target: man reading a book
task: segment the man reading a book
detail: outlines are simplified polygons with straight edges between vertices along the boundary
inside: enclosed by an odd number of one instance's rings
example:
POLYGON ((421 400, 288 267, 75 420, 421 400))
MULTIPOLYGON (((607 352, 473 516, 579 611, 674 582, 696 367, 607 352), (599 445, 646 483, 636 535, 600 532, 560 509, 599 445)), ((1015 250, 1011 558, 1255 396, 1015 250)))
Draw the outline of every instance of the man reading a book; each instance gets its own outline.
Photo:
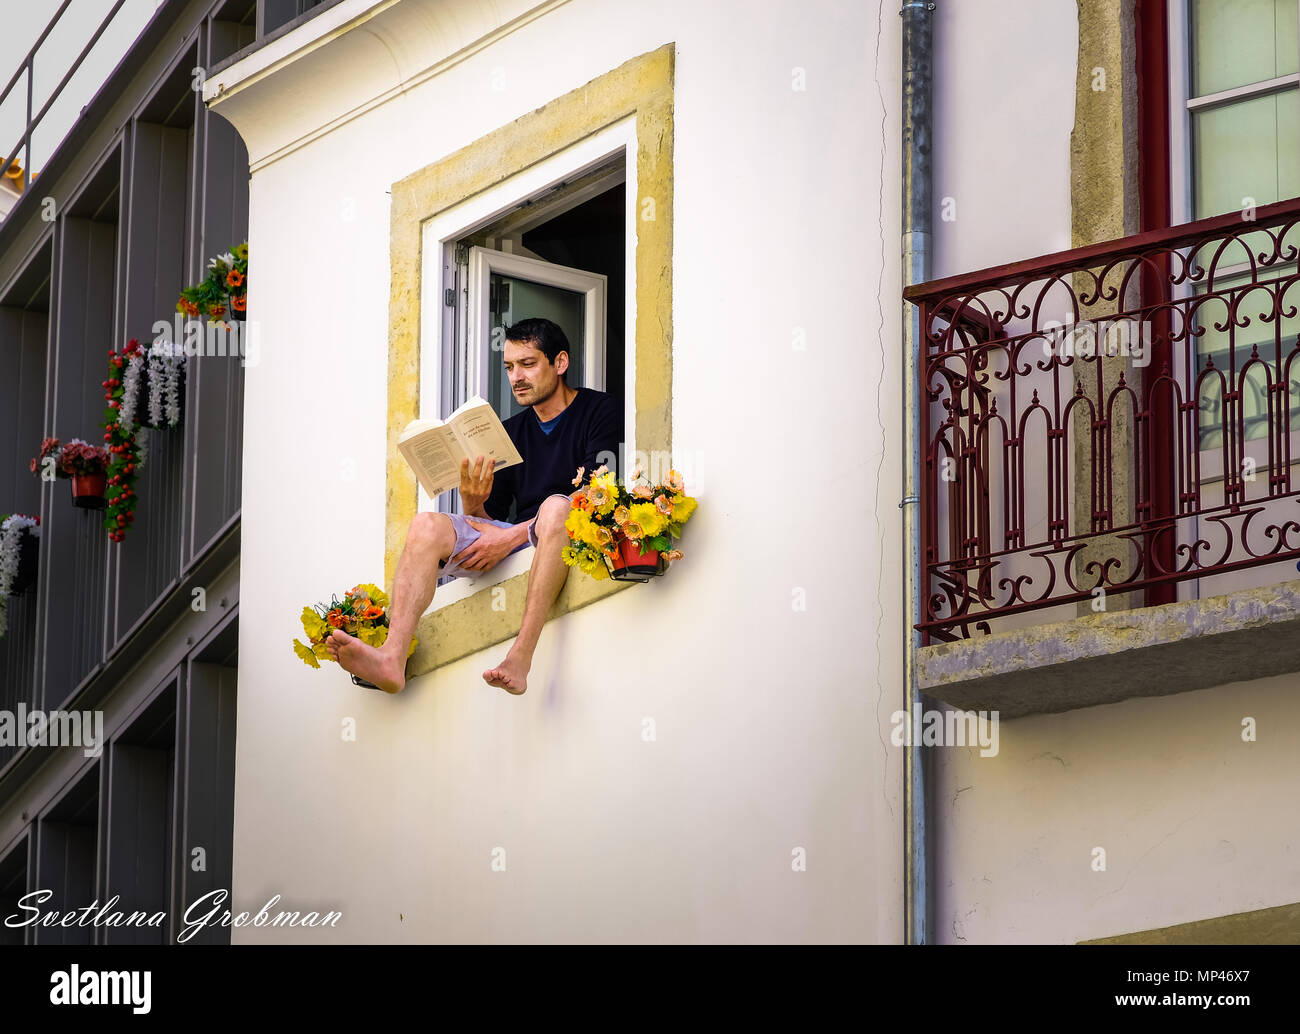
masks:
POLYGON ((503 358, 515 401, 526 408, 503 423, 523 462, 494 473, 493 464, 482 456, 461 462, 460 492, 465 514, 419 513, 413 518, 395 574, 388 639, 376 650, 337 629, 327 641, 331 653, 344 669, 392 694, 404 688, 406 655, 418 620, 430 606, 439 575, 470 576, 491 570, 506 556, 529 545, 535 546, 520 632, 501 663, 483 673, 484 681, 514 694, 523 694, 541 629, 568 573, 560 552, 568 540, 565 524, 580 467, 587 475, 603 464, 615 470, 623 435, 622 407, 610 394, 565 383, 570 347, 562 329, 550 320, 531 317, 506 328, 503 358))

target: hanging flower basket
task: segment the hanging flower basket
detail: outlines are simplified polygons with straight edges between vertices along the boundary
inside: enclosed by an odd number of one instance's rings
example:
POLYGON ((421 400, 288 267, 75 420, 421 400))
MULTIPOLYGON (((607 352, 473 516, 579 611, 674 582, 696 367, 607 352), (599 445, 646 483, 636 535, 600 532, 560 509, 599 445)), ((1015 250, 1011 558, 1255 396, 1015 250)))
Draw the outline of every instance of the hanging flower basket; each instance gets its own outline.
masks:
POLYGON ((43 440, 39 454, 31 460, 29 469, 43 480, 68 479, 72 480, 72 499, 75 506, 91 509, 101 509, 105 507, 104 493, 110 454, 108 449, 90 444, 80 439, 74 439, 62 446, 56 437, 43 440))
POLYGON ((18 564, 7 595, 15 596, 23 594, 36 583, 39 565, 39 538, 31 533, 21 536, 18 564))
POLYGON ((621 535, 617 542, 617 549, 611 554, 607 554, 611 577, 616 580, 627 580, 644 581, 662 575, 667 568, 667 562, 663 558, 660 550, 652 548, 643 548, 644 540, 638 543, 621 535))
POLYGON ((0 596, 19 596, 36 581, 40 535, 40 517, 20 514, 10 514, 0 519, 0 596))
MULTIPOLYGON (((696 509, 696 500, 686 495, 683 478, 671 469, 662 484, 651 484, 638 467, 630 484, 619 484, 613 472, 602 466, 591 473, 584 487, 571 496, 571 507, 565 526, 570 540, 561 552, 564 562, 599 580, 606 578, 644 582, 664 574, 670 563, 682 557, 681 551, 670 548, 673 540, 681 535, 681 527, 696 509)), ((585 471, 582 467, 572 482, 575 486, 583 483, 585 471)))
POLYGON ((248 272, 248 243, 244 242, 209 260, 205 280, 183 289, 176 307, 177 311, 188 317, 215 320, 232 317, 238 319, 245 318, 247 306, 248 272))
MULTIPOLYGON (((292 641, 295 654, 309 666, 319 669, 321 660, 333 661, 325 642, 334 629, 338 629, 375 648, 381 647, 387 638, 389 625, 388 597, 377 585, 364 583, 349 589, 342 601, 333 596, 329 604, 304 607, 301 620, 308 642, 292 641)), ((349 674, 353 685, 374 689, 379 687, 355 675, 349 674)), ((414 652, 418 640, 413 636, 407 656, 414 652)))
POLYGON ((107 478, 105 473, 93 474, 73 475, 71 479, 72 483, 72 501, 75 506, 87 509, 105 509, 105 504, 104 494, 107 478))
POLYGON ((140 425, 152 429, 169 430, 178 426, 181 421, 186 365, 185 356, 178 346, 167 347, 165 343, 161 348, 156 348, 142 357, 140 404, 137 416, 140 425))
POLYGON ((20 514, 12 514, 0 519, 0 638, 7 630, 7 607, 9 597, 18 595, 31 586, 36 580, 39 539, 40 533, 39 518, 20 514))

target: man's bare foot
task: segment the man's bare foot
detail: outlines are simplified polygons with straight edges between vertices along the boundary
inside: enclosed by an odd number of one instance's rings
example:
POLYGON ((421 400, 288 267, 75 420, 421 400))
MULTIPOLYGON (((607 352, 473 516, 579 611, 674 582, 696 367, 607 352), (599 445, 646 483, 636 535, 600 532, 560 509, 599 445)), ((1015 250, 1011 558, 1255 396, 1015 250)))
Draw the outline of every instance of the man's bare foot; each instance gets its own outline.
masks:
POLYGON ((483 672, 483 679, 490 685, 502 688, 515 695, 523 694, 526 690, 529 666, 518 662, 509 653, 505 660, 498 666, 483 672))
POLYGON ((394 654, 377 649, 336 628, 326 640, 327 649, 344 670, 369 682, 386 692, 395 694, 401 691, 405 683, 405 661, 394 654))

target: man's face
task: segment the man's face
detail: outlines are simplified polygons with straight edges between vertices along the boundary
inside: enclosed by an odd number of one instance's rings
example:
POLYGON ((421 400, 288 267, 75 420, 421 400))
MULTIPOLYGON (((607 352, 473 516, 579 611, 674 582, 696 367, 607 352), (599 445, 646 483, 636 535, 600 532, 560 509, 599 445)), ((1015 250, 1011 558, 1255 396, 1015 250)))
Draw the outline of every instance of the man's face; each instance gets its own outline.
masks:
POLYGON ((504 346, 504 359, 506 375, 510 382, 515 400, 520 406, 532 406, 544 403, 560 386, 560 375, 567 366, 567 352, 558 353, 554 365, 533 342, 520 342, 507 339, 504 346))

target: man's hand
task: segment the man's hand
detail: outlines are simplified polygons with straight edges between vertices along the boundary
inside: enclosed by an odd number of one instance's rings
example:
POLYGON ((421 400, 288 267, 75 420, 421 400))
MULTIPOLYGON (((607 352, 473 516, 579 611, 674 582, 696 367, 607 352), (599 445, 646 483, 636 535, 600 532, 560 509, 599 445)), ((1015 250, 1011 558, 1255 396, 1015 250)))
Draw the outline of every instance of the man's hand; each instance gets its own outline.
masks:
POLYGON ((467 515, 487 515, 483 507, 491 492, 494 475, 494 461, 479 454, 472 468, 468 458, 461 460, 459 491, 464 510, 467 515))
POLYGON ((520 525, 505 529, 468 516, 467 521, 480 532, 479 537, 463 550, 449 558, 449 563, 455 563, 465 570, 488 571, 503 559, 520 542, 516 530, 520 525))

